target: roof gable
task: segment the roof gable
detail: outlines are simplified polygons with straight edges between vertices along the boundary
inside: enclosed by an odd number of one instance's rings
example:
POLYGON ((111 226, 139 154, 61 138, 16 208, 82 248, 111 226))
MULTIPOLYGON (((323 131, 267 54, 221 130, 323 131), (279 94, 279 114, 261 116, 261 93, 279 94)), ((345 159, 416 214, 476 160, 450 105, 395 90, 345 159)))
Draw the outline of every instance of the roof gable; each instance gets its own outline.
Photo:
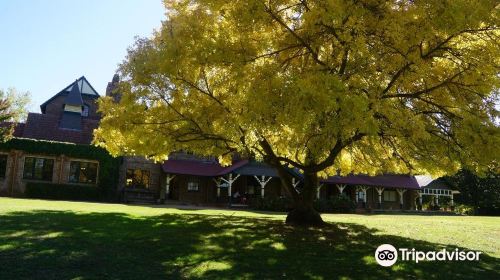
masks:
POLYGON ((90 95, 98 97, 99 95, 97 92, 90 84, 86 79, 84 76, 82 76, 74 82, 69 85, 64 89, 63 88, 62 92, 70 92, 75 84, 76 82, 78 85, 78 89, 81 93, 82 94, 90 95))
POLYGON ((81 94, 84 94, 88 96, 97 98, 100 96, 98 93, 92 86, 84 76, 83 76, 78 79, 70 84, 62 90, 43 103, 40 107, 42 113, 45 113, 45 109, 47 104, 51 102, 52 100, 58 96, 65 94, 69 94, 73 88, 73 87, 76 83, 78 89, 81 94))

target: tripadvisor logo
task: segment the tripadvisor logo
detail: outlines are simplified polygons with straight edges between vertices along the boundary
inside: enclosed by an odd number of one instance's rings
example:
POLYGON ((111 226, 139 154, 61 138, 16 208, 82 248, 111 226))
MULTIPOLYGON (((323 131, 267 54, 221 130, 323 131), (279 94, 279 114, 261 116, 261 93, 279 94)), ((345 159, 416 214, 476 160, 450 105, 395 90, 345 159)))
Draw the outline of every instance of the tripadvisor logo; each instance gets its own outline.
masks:
POLYGON ((389 244, 382 244, 375 250, 375 258, 378 264, 385 267, 393 266, 398 259, 398 254, 401 261, 413 261, 417 263, 421 261, 479 261, 479 255, 483 252, 475 251, 459 251, 459 249, 451 250, 451 251, 444 249, 437 251, 427 251, 429 252, 418 251, 413 248, 412 249, 402 248, 397 249, 393 246, 389 244))
POLYGON ((375 258, 378 264, 385 267, 391 266, 396 262, 398 258, 398 254, 396 248, 393 246, 389 244, 381 244, 377 249, 375 253, 375 258))

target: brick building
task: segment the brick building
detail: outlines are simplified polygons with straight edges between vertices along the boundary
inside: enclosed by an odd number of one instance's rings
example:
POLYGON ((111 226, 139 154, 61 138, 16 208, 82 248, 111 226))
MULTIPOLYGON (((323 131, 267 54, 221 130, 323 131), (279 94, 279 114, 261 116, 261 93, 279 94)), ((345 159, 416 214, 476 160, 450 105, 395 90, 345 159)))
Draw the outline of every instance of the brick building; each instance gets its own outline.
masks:
MULTIPOLYGON (((13 137, 71 143, 83 145, 91 144, 93 130, 98 127, 100 117, 97 113, 97 100, 100 96, 83 76, 56 94, 40 106, 42 113, 29 113, 25 123, 16 124, 13 137)), ((62 184, 82 184, 97 185, 99 164, 97 160, 66 157, 64 154, 55 155, 49 152, 30 153, 26 151, 14 149, 8 150, 3 149, 0 153, 0 178, 0 193, 5 195, 22 196, 27 182, 46 182, 62 184)))
MULTIPOLYGON (((202 158, 186 153, 173 153, 165 163, 158 164, 141 157, 123 157, 119 163, 116 181, 117 185, 112 187, 114 191, 123 201, 156 202, 168 200, 197 204, 226 205, 231 202, 236 203, 257 198, 282 196, 286 194, 274 169, 263 163, 244 159, 235 160, 231 166, 223 167, 213 158, 202 158)), ((67 86, 41 105, 41 113, 29 113, 26 122, 17 124, 15 128, 14 137, 20 139, 33 139, 58 143, 69 143, 86 146, 90 149, 93 136, 93 130, 98 127, 100 118, 97 108, 97 101, 100 95, 83 76, 67 86)), ((27 182, 47 182, 55 184, 70 184, 99 187, 101 167, 97 159, 70 156, 63 151, 59 152, 50 151, 50 144, 45 143, 47 151, 30 152, 19 148, 0 148, 0 195, 23 196, 27 182)), ((343 177, 335 176, 321 181, 317 194, 317 198, 329 198, 343 194, 357 202, 360 208, 414 209, 421 204, 423 196, 431 196, 437 205, 440 196, 453 197, 453 192, 444 186, 427 187, 432 180, 403 175, 385 175, 372 177, 360 175, 343 177)), ((120 96, 115 90, 120 78, 116 74, 107 87, 106 94, 119 102, 120 96)), ((290 170, 294 178, 294 186, 300 191, 301 177, 300 173, 290 170)))

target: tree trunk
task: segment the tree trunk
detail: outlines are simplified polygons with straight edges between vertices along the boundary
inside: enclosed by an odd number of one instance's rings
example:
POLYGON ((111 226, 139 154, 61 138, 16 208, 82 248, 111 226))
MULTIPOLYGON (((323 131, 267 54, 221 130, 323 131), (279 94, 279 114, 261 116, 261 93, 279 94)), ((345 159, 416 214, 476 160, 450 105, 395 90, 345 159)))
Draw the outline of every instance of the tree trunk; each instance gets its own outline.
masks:
POLYGON ((286 224, 297 226, 306 226, 319 227, 325 224, 320 215, 314 208, 313 204, 316 194, 316 190, 318 186, 318 178, 316 172, 309 173, 305 172, 304 177, 303 187, 300 193, 295 189, 292 183, 292 176, 287 169, 277 159, 269 144, 264 140, 261 145, 268 155, 264 158, 265 162, 274 167, 278 174, 281 182, 289 196, 293 201, 293 209, 288 214, 286 220, 286 224))
POLYGON ((304 176, 303 187, 300 193, 296 196, 292 196, 294 203, 293 208, 288 214, 286 219, 286 223, 290 225, 299 226, 306 226, 319 227, 325 224, 321 217, 321 215, 314 209, 313 204, 316 194, 318 183, 317 173, 309 174, 305 173, 304 176))
POLYGON ((320 215, 313 207, 312 205, 303 205, 297 206, 289 212, 286 219, 286 224, 297 226, 306 226, 319 227, 325 224, 320 215))

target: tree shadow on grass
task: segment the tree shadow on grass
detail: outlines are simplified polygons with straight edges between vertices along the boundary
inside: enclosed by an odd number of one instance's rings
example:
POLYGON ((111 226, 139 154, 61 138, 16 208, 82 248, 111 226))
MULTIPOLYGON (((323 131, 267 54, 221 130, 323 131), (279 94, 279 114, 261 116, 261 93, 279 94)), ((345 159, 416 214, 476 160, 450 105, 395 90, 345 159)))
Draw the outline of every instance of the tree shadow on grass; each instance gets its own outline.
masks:
POLYGON ((442 248, 455 249, 442 244, 431 243, 397 236, 376 234, 375 230, 360 225, 339 223, 320 229, 295 229, 284 225, 282 221, 246 217, 175 214, 147 217, 130 216, 120 213, 80 213, 56 211, 35 211, 31 212, 15 212, 0 216, 0 279, 104 279, 227 278, 263 279, 276 278, 307 279, 335 279, 339 278, 370 279, 418 279, 422 278, 433 279, 499 279, 499 259, 482 254, 480 262, 400 262, 389 268, 379 266, 373 257, 375 249, 381 244, 389 243, 398 248, 415 248, 422 251, 438 250, 442 248))

